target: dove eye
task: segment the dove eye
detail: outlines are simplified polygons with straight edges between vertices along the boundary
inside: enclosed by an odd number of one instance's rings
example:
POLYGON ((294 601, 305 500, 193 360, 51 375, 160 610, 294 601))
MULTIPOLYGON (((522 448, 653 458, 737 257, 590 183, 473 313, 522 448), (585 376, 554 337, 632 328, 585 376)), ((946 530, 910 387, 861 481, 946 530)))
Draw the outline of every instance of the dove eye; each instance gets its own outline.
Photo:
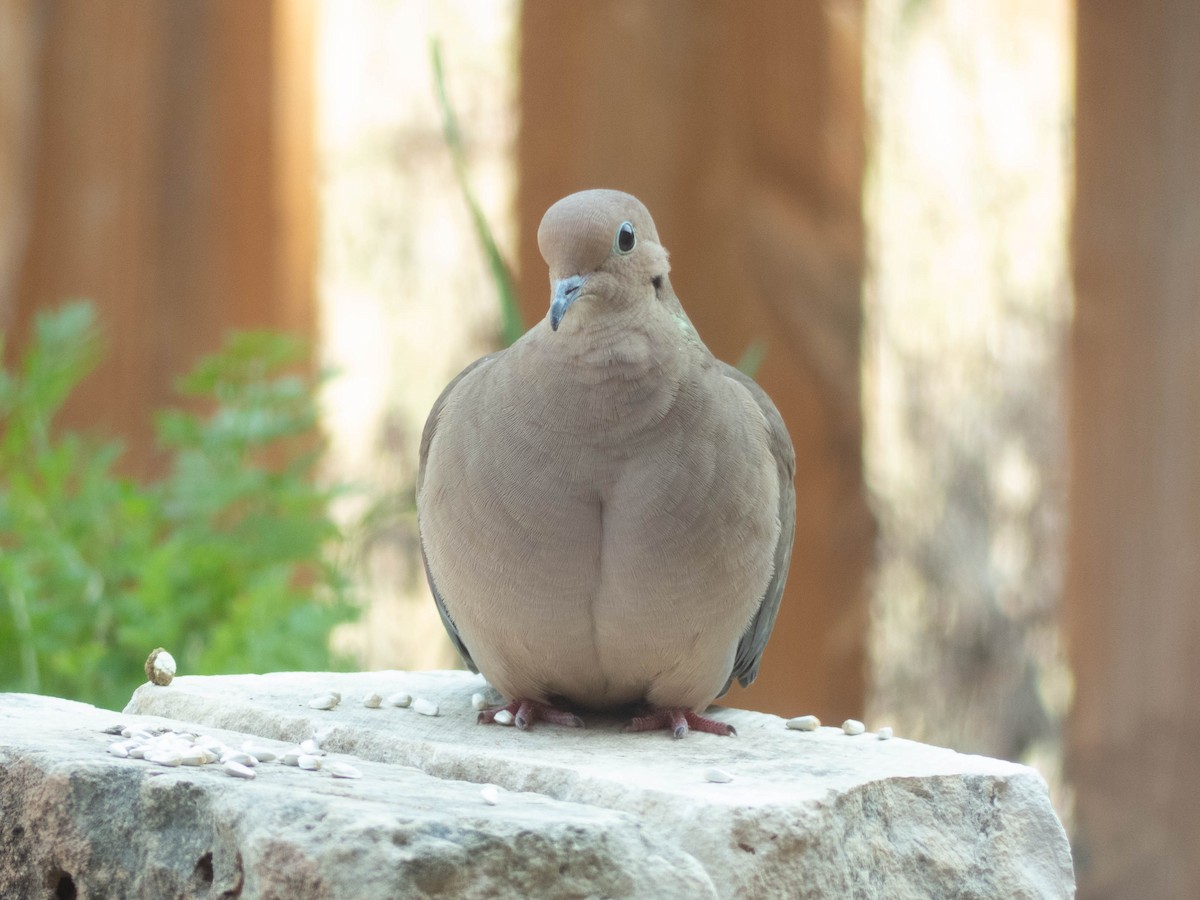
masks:
POLYGON ((623 254, 628 254, 634 249, 636 242, 635 230, 631 222, 626 221, 622 223, 618 229, 615 242, 615 248, 618 253, 623 254))

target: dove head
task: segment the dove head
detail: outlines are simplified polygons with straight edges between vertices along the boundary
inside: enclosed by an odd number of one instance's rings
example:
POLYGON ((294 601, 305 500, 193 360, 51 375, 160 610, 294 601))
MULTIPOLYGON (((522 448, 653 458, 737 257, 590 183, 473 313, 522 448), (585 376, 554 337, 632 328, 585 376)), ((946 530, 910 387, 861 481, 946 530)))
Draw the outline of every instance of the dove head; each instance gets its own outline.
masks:
POLYGON ((632 195, 612 190, 589 190, 570 195, 558 201, 545 213, 538 231, 539 248, 548 265, 552 290, 549 318, 552 329, 557 330, 568 310, 573 309, 572 317, 585 320, 610 311, 653 302, 668 287, 666 279, 669 269, 667 253, 660 244, 655 226, 645 206, 632 195))

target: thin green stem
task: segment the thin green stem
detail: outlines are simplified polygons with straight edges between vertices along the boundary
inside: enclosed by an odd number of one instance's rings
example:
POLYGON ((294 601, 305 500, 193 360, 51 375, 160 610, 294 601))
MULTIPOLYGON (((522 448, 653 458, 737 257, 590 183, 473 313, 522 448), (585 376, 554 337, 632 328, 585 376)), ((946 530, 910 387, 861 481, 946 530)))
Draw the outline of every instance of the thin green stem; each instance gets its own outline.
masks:
POLYGON ((501 337, 505 346, 512 345, 525 331, 517 300, 517 296, 511 270, 498 247, 470 183, 464 143, 457 117, 450 102, 446 87, 439 41, 433 39, 429 44, 436 97, 442 116, 443 132, 451 157, 456 178, 470 213, 476 234, 482 246, 497 293, 501 312, 501 337))
POLYGON ((12 614, 18 644, 18 648, 25 687, 28 692, 37 693, 40 689, 40 675, 32 625, 24 592, 19 587, 10 584, 6 594, 12 614))

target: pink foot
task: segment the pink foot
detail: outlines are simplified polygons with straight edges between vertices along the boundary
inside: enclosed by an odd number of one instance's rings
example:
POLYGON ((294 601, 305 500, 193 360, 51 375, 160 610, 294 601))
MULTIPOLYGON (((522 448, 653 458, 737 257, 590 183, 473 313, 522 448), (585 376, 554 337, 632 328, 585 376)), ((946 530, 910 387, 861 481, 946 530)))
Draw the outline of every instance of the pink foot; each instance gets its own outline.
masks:
POLYGON ((672 731, 674 738, 679 739, 685 737, 690 730, 728 736, 736 736, 736 731, 732 726, 700 715, 686 708, 678 707, 668 707, 654 710, 646 715, 633 718, 624 730, 628 732, 635 732, 667 729, 672 731))
POLYGON ((517 699, 504 706, 482 711, 478 715, 477 724, 493 723, 498 712, 505 711, 513 714, 516 727, 521 730, 527 730, 536 720, 571 727, 583 727, 584 723, 578 716, 568 711, 561 710, 539 701, 517 699))

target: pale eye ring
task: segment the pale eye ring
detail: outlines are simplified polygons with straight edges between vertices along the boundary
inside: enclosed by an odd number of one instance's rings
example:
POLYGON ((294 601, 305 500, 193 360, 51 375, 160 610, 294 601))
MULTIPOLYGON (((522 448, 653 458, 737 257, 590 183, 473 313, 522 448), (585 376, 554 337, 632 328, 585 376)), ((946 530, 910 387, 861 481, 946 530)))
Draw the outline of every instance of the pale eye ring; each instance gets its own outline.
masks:
POLYGON ((632 252, 636 244, 636 237, 633 224, 628 221, 624 221, 618 228, 614 244, 614 248, 617 253, 624 255, 632 252))

